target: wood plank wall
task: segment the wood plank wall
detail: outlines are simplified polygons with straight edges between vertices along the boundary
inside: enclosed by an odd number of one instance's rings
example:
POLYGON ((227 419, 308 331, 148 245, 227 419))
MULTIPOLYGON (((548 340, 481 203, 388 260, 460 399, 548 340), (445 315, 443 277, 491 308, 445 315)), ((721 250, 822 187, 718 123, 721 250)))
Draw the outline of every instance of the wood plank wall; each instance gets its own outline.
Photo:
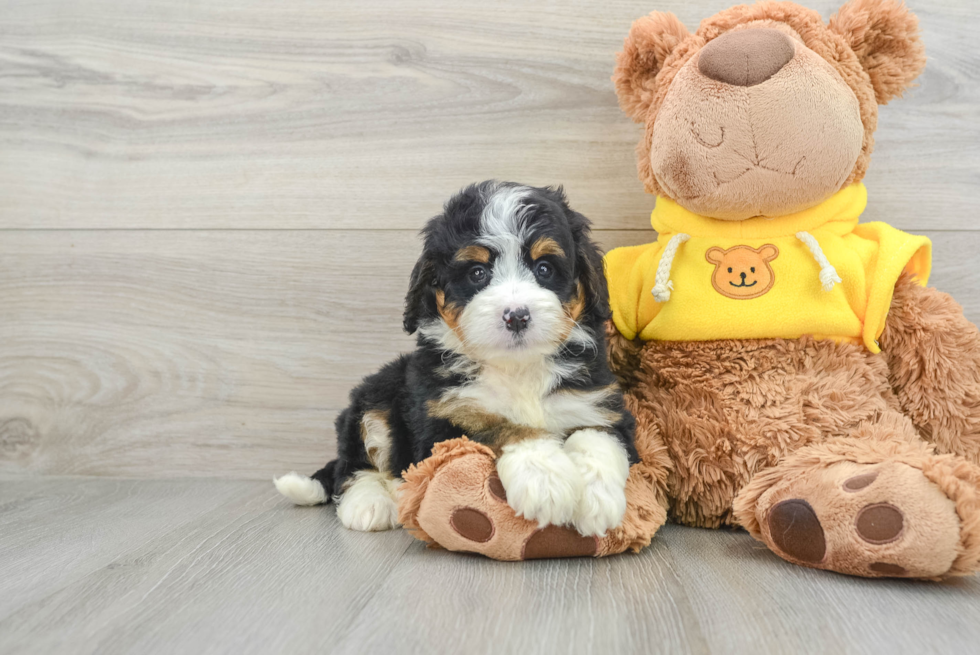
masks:
MULTIPOLYGON (((333 453, 332 421, 354 382, 412 343, 400 330, 401 301, 418 248, 415 233, 453 191, 469 182, 492 177, 566 186, 574 206, 595 220, 598 239, 607 247, 652 241, 647 216, 654 203, 636 179, 633 149, 641 131, 620 113, 610 80, 614 57, 632 20, 654 9, 674 11, 690 27, 730 3, 714 0, 500 2, 416 0, 318 0, 181 2, 161 0, 3 0, 0 4, 0 473, 7 475, 74 474, 143 477, 265 478, 288 469, 313 470, 333 453)), ((935 239, 935 285, 955 294, 973 320, 980 321, 980 232, 980 60, 973 30, 978 11, 971 0, 911 0, 922 22, 930 62, 918 88, 882 110, 871 172, 868 220, 884 220, 935 239)), ((809 3, 828 17, 837 4, 820 0, 809 3)))

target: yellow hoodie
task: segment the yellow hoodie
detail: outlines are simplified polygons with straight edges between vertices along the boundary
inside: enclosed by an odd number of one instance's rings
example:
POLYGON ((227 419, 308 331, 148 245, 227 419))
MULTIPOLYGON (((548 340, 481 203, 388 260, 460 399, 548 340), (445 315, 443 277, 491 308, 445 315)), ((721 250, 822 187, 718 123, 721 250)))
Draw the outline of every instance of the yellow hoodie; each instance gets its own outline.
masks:
POLYGON ((925 286, 931 270, 931 242, 925 237, 909 235, 881 222, 857 224, 868 198, 864 185, 856 184, 844 189, 814 208, 774 219, 758 217, 740 221, 726 221, 700 216, 661 196, 650 219, 659 236, 655 243, 612 250, 605 259, 614 322, 621 333, 628 339, 680 341, 727 339, 795 338, 806 335, 864 344, 871 352, 880 352, 877 339, 883 331, 895 284, 903 271, 910 271, 925 286))

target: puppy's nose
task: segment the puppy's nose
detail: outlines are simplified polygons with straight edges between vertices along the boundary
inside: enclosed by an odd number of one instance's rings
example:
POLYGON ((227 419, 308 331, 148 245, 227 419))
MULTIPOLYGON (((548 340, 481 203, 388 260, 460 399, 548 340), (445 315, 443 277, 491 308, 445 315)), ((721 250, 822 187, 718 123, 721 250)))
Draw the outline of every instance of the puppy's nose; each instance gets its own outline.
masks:
POLYGON ((742 280, 744 281, 746 277, 746 273, 745 272, 741 272, 740 275, 742 280))
POLYGON ((516 334, 527 328, 531 318, 528 308, 524 307, 519 307, 512 311, 508 308, 503 311, 503 319, 508 330, 516 334))
POLYGON ((711 41, 700 51, 698 67, 700 72, 708 78, 731 85, 747 87, 759 84, 769 79, 793 58, 795 50, 791 38, 778 30, 769 28, 745 29, 727 33, 711 41))

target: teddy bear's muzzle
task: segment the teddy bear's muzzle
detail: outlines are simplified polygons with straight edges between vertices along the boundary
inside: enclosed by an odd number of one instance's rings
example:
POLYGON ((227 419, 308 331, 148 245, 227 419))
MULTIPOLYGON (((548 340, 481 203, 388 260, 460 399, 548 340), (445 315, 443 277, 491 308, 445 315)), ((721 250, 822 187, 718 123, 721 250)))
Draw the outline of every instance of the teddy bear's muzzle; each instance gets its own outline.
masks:
POLYGON ((702 50, 699 57, 698 66, 700 72, 710 79, 736 86, 749 87, 765 82, 781 70, 794 57, 795 49, 790 37, 777 30, 765 28, 740 30, 725 34, 709 42, 702 50))

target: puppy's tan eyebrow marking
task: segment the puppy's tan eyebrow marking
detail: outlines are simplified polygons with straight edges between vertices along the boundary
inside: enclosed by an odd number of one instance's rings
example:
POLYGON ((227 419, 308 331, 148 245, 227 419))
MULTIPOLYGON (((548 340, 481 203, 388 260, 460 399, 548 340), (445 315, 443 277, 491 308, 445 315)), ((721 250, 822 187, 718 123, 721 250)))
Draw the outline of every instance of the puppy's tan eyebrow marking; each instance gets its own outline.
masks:
POLYGON ((479 246, 470 245, 460 249, 454 255, 454 261, 472 261, 482 263, 488 263, 490 260, 490 251, 486 248, 479 246))
POLYGON ((554 255, 562 257, 566 256, 565 252, 555 240, 549 237, 541 237, 535 241, 530 250, 530 255, 533 261, 544 255, 554 255))

